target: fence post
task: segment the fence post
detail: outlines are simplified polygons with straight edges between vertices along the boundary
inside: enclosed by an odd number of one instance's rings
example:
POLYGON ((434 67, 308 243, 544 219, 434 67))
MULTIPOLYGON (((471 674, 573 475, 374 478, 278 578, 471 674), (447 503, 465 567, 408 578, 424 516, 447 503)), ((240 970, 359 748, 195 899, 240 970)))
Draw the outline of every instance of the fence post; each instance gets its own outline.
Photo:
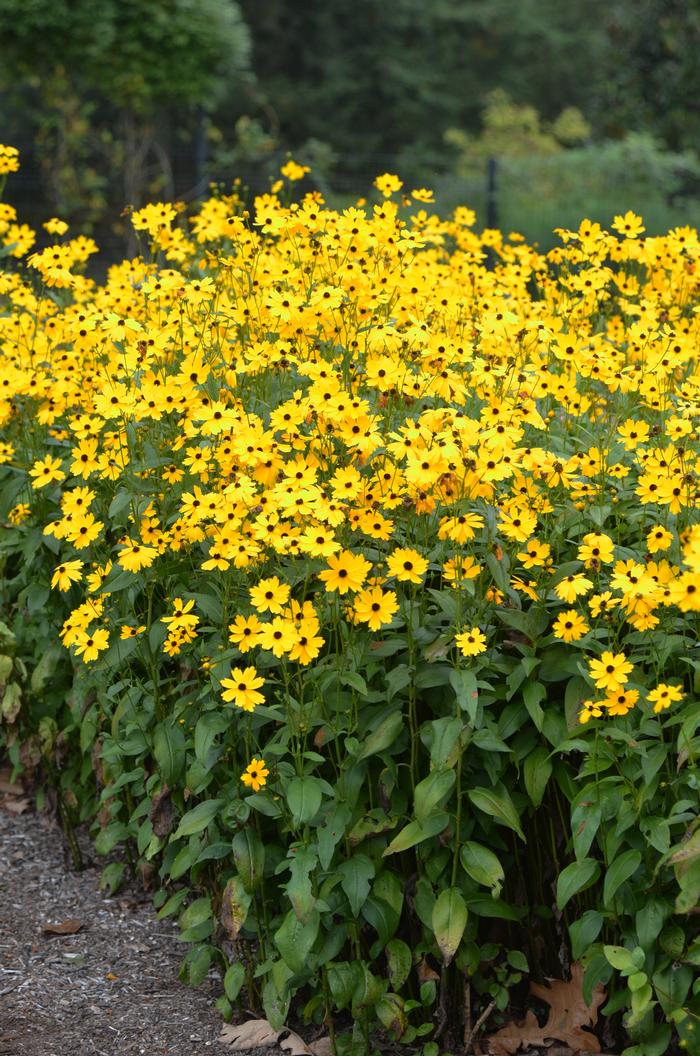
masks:
POLYGON ((487 164, 487 192, 486 215, 486 227, 493 229, 498 227, 497 188, 497 159, 494 157, 489 157, 487 164))
POLYGON ((196 197, 201 197, 206 191, 208 180, 208 152, 207 129, 207 117, 203 105, 196 105, 196 121, 194 151, 195 157, 196 197))

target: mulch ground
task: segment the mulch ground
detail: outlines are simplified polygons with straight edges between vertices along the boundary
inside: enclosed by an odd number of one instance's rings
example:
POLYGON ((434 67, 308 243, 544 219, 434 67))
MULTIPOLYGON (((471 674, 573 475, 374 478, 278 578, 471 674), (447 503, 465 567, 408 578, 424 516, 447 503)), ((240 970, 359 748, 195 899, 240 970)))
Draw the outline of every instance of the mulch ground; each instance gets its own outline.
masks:
POLYGON ((88 867, 77 873, 66 868, 61 834, 56 824, 22 806, 23 813, 0 812, 0 1056, 231 1056, 231 1049, 218 1043, 222 1022, 212 1003, 223 989, 214 974, 196 990, 179 983, 176 972, 187 948, 176 940, 177 926, 170 920, 158 921, 149 898, 135 887, 106 898, 99 890, 99 876, 105 860, 90 860, 91 850, 86 844, 88 867), (73 934, 47 934, 44 927, 78 921, 81 929, 73 934))

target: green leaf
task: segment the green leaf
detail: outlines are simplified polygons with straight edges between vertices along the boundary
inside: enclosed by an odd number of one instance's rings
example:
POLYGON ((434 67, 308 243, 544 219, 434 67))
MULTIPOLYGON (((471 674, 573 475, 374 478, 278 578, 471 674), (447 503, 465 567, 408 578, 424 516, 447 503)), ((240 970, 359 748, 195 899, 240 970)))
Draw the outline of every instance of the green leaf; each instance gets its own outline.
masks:
MULTIPOLYGON (((390 703, 395 695, 410 684, 412 676, 410 668, 405 664, 400 664, 384 674, 388 690, 387 695, 387 699, 390 703)), ((402 645, 406 644, 402 640, 402 645)))
POLYGON ((446 965, 451 962, 459 946, 466 927, 468 915, 467 908, 462 893, 456 888, 449 888, 441 892, 434 905, 432 915, 432 927, 439 947, 446 965))
POLYGON ((544 718, 544 712, 541 706, 541 702, 546 698, 546 691, 543 685, 537 682, 530 682, 525 685, 522 692, 524 702, 529 715, 538 731, 542 730, 544 718))
POLYGON ((291 909, 285 917, 280 927, 274 935, 274 941, 281 955, 285 962, 293 972, 301 971, 304 967, 318 934, 320 922, 320 915, 318 910, 313 910, 307 922, 302 924, 291 909))
POLYGON ((672 905, 657 898, 650 898, 635 916, 635 921, 638 943, 645 951, 652 949, 666 920, 672 914, 672 905))
POLYGON ((366 738, 357 757, 357 761, 361 761, 384 750, 393 745, 403 728, 404 724, 403 714, 401 710, 394 711, 382 721, 375 731, 366 738))
POLYGON ((245 970, 242 962, 236 962, 229 967, 225 974, 223 982, 225 993, 228 999, 232 1002, 236 1000, 242 988, 245 978, 245 970))
POLYGON ((387 944, 385 950, 388 966, 390 983, 393 989, 399 991, 409 976, 412 965, 412 955, 410 947, 403 940, 394 938, 387 944))
POLYGON ((196 946, 188 952, 183 961, 179 971, 179 979, 188 985, 194 987, 201 985, 208 973, 214 954, 211 946, 204 944, 196 946))
POLYGON ((468 795, 474 806, 492 818, 497 822, 506 826, 514 831, 525 841, 525 837, 521 827, 518 813, 507 791, 502 787, 498 790, 478 787, 469 791, 468 795))
POLYGON ((385 1029, 393 1032, 394 1037, 397 1042, 404 1033, 408 1024, 402 1000, 399 995, 392 993, 381 994, 376 1002, 375 1009, 377 1017, 385 1029))
POLYGON ((230 939, 235 941, 247 917, 252 900, 251 894, 247 892, 240 877, 235 875, 227 883, 223 892, 220 917, 222 924, 230 939))
POLYGON ((306 824, 314 818, 320 808, 322 800, 322 788, 320 780, 311 776, 292 778, 287 787, 286 794, 287 801, 295 825, 306 824))
POLYGON ((303 923, 307 922, 315 905, 316 900, 314 896, 310 875, 317 865, 318 858, 314 847, 308 846, 299 849, 291 855, 290 872, 291 876, 286 888, 287 893, 297 918, 303 923))
POLYGON ((597 938, 601 930, 605 918, 602 913, 594 910, 587 910, 580 919, 571 924, 569 928, 572 950, 572 956, 575 962, 580 960, 597 938))
POLYGON ((212 799, 203 801, 183 816, 173 837, 173 841, 177 839, 195 834, 206 828, 219 812, 224 803, 223 799, 212 799))
POLYGON ((154 755, 162 774, 164 783, 171 788, 176 785, 183 771, 185 762, 185 737, 180 724, 174 724, 166 720, 160 723, 156 728, 154 734, 154 755))
POLYGON ((344 862, 336 869, 341 878, 341 886, 348 898, 353 916, 358 917, 364 903, 368 896, 370 888, 370 880, 375 876, 375 867, 371 860, 363 854, 354 854, 352 858, 344 862))
POLYGON ((384 857, 410 848, 427 839, 434 837, 445 828, 449 820, 449 816, 445 813, 439 813, 421 822, 415 821, 411 822, 402 829, 383 852, 384 857))
POLYGON ((524 781, 527 792, 534 806, 538 807, 542 802, 545 790, 553 770, 553 765, 548 749, 542 746, 537 748, 526 758, 523 768, 524 781))
POLYGON ((494 897, 498 897, 505 879, 504 870, 497 856, 489 849, 475 841, 465 841, 460 848, 460 861, 466 873, 479 884, 490 888, 494 897))
POLYGON ((325 823, 317 832, 319 862, 323 870, 328 870, 330 866, 336 846, 343 837, 352 814, 346 804, 337 804, 328 815, 325 823))
POLYGON ((639 851, 633 850, 628 850, 618 857, 607 869, 604 882, 603 895, 603 902, 606 907, 610 906, 615 895, 621 885, 635 873, 641 862, 641 855, 639 851))
POLYGON ((556 902, 559 909, 563 909, 572 897, 593 884, 598 878, 600 874, 600 863, 593 859, 587 858, 580 861, 573 862, 562 870, 557 879, 557 893, 556 902))
POLYGON ((203 897, 195 900, 183 911, 179 921, 180 926, 183 931, 210 919, 212 915, 211 899, 208 897, 203 897))
POLYGON ((440 806, 442 806, 454 787, 456 779, 455 771, 451 769, 433 771, 416 786, 414 794, 414 814, 418 821, 423 822, 440 806))
POLYGON ((460 708, 467 713, 472 724, 476 725, 479 712, 479 699, 477 678, 473 671, 465 668, 456 668, 450 674, 450 683, 454 691, 460 708))
POLYGON ((122 882, 126 866, 125 862, 112 862, 102 871, 100 879, 100 890, 106 890, 110 897, 118 890, 122 882))
POLYGON ((603 951, 606 959, 611 966, 620 971, 630 974, 641 966, 636 963, 633 952, 624 947, 615 945, 603 945, 603 951))
POLYGON ((265 848, 257 832, 249 826, 235 834, 232 843, 233 857, 239 874, 247 891, 253 892, 262 881, 264 872, 265 856, 265 848))

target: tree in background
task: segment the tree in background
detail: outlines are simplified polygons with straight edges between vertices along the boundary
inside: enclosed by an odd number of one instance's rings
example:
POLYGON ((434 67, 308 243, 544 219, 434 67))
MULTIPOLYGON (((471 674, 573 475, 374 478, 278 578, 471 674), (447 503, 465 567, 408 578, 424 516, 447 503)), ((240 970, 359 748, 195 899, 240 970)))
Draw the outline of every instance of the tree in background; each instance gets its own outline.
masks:
POLYGON ((101 212, 111 189, 118 204, 140 205, 154 167, 163 193, 172 193, 172 145, 183 125, 192 125, 195 107, 209 112, 227 94, 247 82, 250 37, 237 5, 229 0, 91 0, 0 0, 0 22, 3 28, 0 56, 0 87, 6 97, 5 112, 16 120, 19 140, 34 139, 55 210, 65 215, 86 211, 92 220, 101 212), (118 190, 114 188, 116 172, 121 178, 118 190))

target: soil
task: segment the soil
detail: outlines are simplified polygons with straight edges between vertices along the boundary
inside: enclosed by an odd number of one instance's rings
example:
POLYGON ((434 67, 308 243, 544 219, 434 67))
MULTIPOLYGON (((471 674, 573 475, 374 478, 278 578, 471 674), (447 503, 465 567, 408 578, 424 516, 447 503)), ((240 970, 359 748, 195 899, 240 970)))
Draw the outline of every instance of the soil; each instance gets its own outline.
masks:
MULTIPOLYGON (((99 890, 99 877, 105 861, 97 859, 86 842, 87 867, 79 873, 66 868, 61 831, 48 818, 29 811, 29 800, 11 800, 12 814, 0 808, 0 1056, 231 1056, 233 1050, 217 1041, 223 1024, 213 1002, 223 992, 219 978, 212 973, 197 990, 179 983, 176 972, 187 948, 177 941, 177 927, 171 919, 158 920, 147 895, 134 886, 107 898, 99 890), (45 926, 78 922, 81 928, 73 934, 46 934, 45 926)), ((262 1049, 267 1056, 280 1050, 262 1049)))

